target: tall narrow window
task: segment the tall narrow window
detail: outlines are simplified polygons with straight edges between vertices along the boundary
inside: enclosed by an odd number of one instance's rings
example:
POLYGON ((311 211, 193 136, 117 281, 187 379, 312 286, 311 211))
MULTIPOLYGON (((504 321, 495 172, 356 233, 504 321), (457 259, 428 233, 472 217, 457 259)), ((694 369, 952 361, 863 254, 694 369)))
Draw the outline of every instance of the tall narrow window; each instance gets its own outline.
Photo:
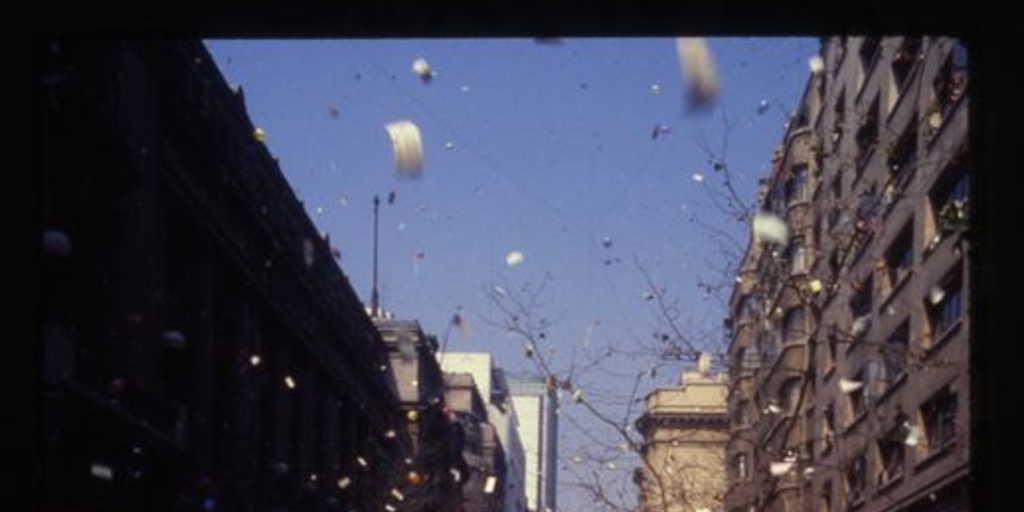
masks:
POLYGON ((807 195, 808 179, 808 168, 807 164, 798 164, 793 167, 790 178, 786 183, 786 194, 787 204, 804 201, 808 199, 807 195))
POLYGON ((906 373, 907 359, 907 355, 909 340, 909 321, 904 321, 887 339, 883 349, 883 369, 884 371, 883 380, 887 385, 891 385, 898 380, 906 373))
POLYGON ((968 56, 966 47, 962 43, 957 42, 932 82, 932 91, 934 99, 926 114, 925 122, 928 128, 926 135, 930 138, 936 134, 960 99, 965 95, 968 84, 968 56))
POLYGON ((962 285, 962 267, 958 264, 952 271, 930 289, 925 299, 928 321, 928 329, 931 335, 929 341, 934 344, 944 338, 951 329, 957 325, 964 314, 964 305, 962 285))
POLYGON ((877 479, 878 486, 884 485, 889 483, 902 476, 904 472, 905 444, 902 438, 902 427, 898 426, 886 434, 882 436, 878 443, 878 448, 881 461, 881 467, 877 479))
POLYGON ((871 69, 880 52, 881 44, 881 38, 876 36, 871 36, 863 39, 858 52, 861 60, 861 65, 862 69, 866 75, 871 69))
POLYGON ((883 286, 884 292, 888 297, 911 271, 913 262, 913 225, 909 221, 886 251, 884 260, 885 270, 883 286))
POLYGON ((931 252, 941 240, 953 233, 966 229, 968 225, 969 211, 970 169, 967 155, 961 155, 955 161, 943 174, 941 178, 937 181, 929 195, 931 213, 926 219, 927 252, 931 252))
POLYGON ((783 338, 786 343, 790 343, 797 342, 804 339, 808 333, 804 308, 799 306, 788 309, 783 319, 783 338))
POLYGON ((846 471, 846 477, 847 493, 849 504, 856 504, 863 500, 866 488, 867 472, 867 461, 866 452, 850 461, 846 471))
POLYGON ((925 433, 926 444, 925 449, 930 453, 940 450, 955 440, 957 433, 957 395, 947 386, 941 390, 921 406, 921 418, 925 433))
POLYGON ((920 37, 905 37, 896 51, 892 59, 890 69, 890 85, 888 106, 891 111, 903 94, 912 74, 921 58, 922 41, 920 37))
POLYGON ((855 136, 857 147, 856 165, 858 177, 862 174, 865 166, 873 155, 879 131, 878 113, 879 105, 879 96, 876 95, 867 110, 862 113, 860 117, 858 129, 855 136))
POLYGON ((901 135, 889 153, 887 164, 889 172, 886 188, 884 192, 883 202, 887 205, 891 205, 895 203, 912 179, 917 163, 917 146, 918 138, 917 123, 911 122, 901 135))

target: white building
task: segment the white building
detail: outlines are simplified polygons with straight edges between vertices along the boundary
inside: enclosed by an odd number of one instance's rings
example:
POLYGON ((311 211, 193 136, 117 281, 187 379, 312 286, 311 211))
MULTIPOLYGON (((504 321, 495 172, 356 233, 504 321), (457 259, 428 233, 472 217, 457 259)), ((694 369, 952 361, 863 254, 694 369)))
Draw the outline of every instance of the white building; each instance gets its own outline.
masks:
POLYGON ((480 395, 485 399, 489 423, 494 426, 505 453, 507 471, 504 486, 506 500, 504 508, 504 512, 526 512, 529 489, 525 483, 526 457, 524 447, 521 441, 516 409, 513 405, 503 371, 494 366, 491 354, 482 352, 438 352, 438 360, 444 373, 470 373, 473 377, 480 395))
POLYGON ((525 474, 527 509, 531 512, 555 512, 556 507, 557 461, 557 421, 555 396, 553 390, 548 390, 542 380, 528 377, 507 378, 510 392, 519 420, 519 434, 526 456, 526 470, 525 474))

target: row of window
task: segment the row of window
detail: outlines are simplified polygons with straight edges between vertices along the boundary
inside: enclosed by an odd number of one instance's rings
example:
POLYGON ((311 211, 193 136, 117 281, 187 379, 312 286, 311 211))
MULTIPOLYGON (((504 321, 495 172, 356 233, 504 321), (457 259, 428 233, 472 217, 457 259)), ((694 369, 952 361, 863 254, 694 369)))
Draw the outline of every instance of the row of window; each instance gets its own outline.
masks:
MULTIPOLYGON (((876 487, 882 487, 900 478, 905 472, 908 452, 914 451, 918 463, 928 461, 942 453, 956 441, 958 433, 958 396, 948 384, 921 404, 914 419, 901 414, 889 429, 879 435, 873 444, 875 464, 873 474, 876 487)), ((854 502, 867 491, 869 482, 868 475, 872 454, 868 448, 849 460, 842 469, 846 492, 850 502, 854 502)), ((821 438, 823 456, 829 454, 835 443, 835 412, 832 403, 822 408, 821 438)), ((752 478, 750 453, 744 452, 733 456, 730 463, 731 474, 736 481, 746 481, 752 478)), ((810 441, 795 451, 803 455, 797 459, 813 468, 813 452, 810 441)))

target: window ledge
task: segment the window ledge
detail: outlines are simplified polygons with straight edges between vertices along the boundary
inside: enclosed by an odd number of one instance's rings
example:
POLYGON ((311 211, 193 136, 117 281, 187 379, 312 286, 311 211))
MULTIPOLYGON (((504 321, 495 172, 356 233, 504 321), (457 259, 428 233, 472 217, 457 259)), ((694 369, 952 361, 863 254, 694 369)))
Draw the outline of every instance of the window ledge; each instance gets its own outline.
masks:
POLYGON ((910 268, 891 289, 886 297, 881 302, 879 309, 879 316, 882 316, 888 306, 893 302, 895 298, 904 287, 914 273, 914 269, 910 268))
POLYGON ((942 459, 952 451, 953 447, 957 444, 954 438, 947 442, 941 446, 931 450, 919 460, 915 464, 915 471, 920 471, 942 459))
POLYGON ((895 378, 878 397, 876 401, 879 404, 885 401, 888 397, 892 396, 897 388, 902 387, 902 385, 907 379, 907 372, 905 371, 895 378))
POLYGON ((887 492, 891 489, 897 486, 903 480, 904 476, 904 472, 902 472, 882 482, 878 487, 876 492, 881 493, 887 492))
POLYGON ((944 332, 937 340, 928 347, 925 350, 924 358, 927 360, 951 339, 959 332, 964 321, 963 315, 950 326, 944 332))

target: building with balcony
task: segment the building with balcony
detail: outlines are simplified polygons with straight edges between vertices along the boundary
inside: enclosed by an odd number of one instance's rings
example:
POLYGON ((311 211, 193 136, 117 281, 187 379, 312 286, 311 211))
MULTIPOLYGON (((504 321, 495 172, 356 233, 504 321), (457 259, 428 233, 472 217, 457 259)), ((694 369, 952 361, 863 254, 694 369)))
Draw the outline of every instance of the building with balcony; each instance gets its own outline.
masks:
POLYGON ((724 374, 711 376, 696 372, 684 372, 679 387, 655 389, 646 396, 644 412, 636 422, 637 430, 644 437, 641 453, 642 465, 635 470, 634 478, 640 490, 640 511, 645 512, 659 511, 672 512, 721 512, 725 488, 725 444, 728 438, 728 418, 726 406, 728 382, 724 374))
POLYGON ((969 511, 968 488, 971 457, 970 314, 970 212, 971 153, 968 141, 969 80, 966 49, 960 41, 946 37, 841 37, 822 38, 823 70, 811 75, 760 193, 761 212, 783 219, 789 229, 786 244, 751 238, 730 302, 728 486, 725 503, 727 512, 969 511))

